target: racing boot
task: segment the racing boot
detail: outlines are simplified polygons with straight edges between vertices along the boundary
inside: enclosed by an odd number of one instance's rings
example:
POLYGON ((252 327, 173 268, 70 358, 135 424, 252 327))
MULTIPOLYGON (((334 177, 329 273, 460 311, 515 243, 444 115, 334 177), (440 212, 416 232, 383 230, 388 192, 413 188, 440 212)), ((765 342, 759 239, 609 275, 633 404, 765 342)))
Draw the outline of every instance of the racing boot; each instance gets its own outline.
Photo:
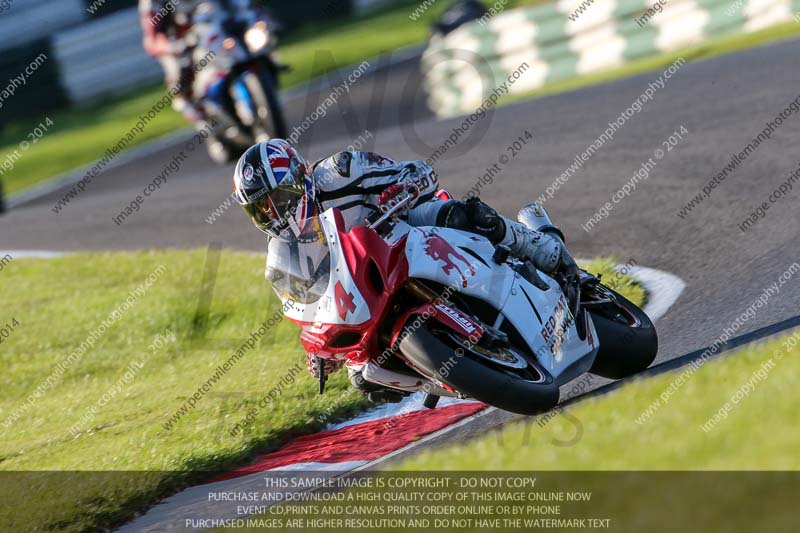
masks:
POLYGON ((570 303, 570 309, 573 315, 577 314, 580 295, 580 269, 566 248, 564 234, 551 220, 544 206, 535 203, 527 206, 520 210, 517 216, 519 222, 525 225, 528 229, 548 236, 559 243, 561 247, 559 263, 555 268, 563 274, 562 287, 570 303))
POLYGON ((564 244, 565 240, 563 233, 551 220, 544 206, 535 203, 527 206, 520 210, 517 216, 518 221, 522 223, 531 230, 549 234, 556 237, 564 244))
POLYGON ((540 270, 549 274, 557 271, 561 265, 562 256, 565 248, 561 240, 556 237, 531 229, 522 223, 503 217, 506 231, 505 235, 499 244, 509 248, 513 257, 523 260, 529 260, 540 270))
POLYGON ((445 227, 468 231, 484 236, 497 246, 504 246, 508 248, 511 256, 523 261, 531 261, 539 269, 549 274, 555 272, 561 264, 562 252, 565 248, 561 239, 528 227, 523 223, 512 220, 497 213, 493 208, 482 202, 476 196, 464 202, 452 200, 444 202, 438 210, 435 225, 445 227))
POLYGON ((391 403, 398 403, 410 394, 396 389, 387 388, 377 384, 369 382, 364 378, 361 371, 361 367, 354 367, 348 366, 348 375, 352 385, 364 395, 371 402, 376 404, 391 403))

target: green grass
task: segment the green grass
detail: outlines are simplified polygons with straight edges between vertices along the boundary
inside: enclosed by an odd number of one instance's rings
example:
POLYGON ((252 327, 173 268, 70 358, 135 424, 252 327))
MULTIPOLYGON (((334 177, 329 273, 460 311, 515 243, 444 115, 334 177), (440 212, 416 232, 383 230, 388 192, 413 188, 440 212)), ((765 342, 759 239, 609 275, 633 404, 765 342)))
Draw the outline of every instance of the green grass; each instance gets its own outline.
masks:
MULTIPOLYGON (((0 471, 52 470, 150 471, 150 476, 113 474, 91 483, 73 483, 75 475, 51 476, 52 496, 35 515, 17 514, 21 519, 36 516, 46 524, 59 515, 71 528, 111 525, 140 506, 208 474, 192 473, 227 468, 247 460, 253 449, 267 450, 292 435, 320 429, 324 424, 316 418, 331 407, 336 418, 363 408, 365 401, 348 392, 349 384, 343 372, 333 377, 324 396, 317 395, 316 384, 307 374, 296 327, 285 321, 276 327, 268 345, 257 345, 168 432, 163 425, 236 349, 242 341, 190 342, 201 283, 205 251, 77 255, 51 260, 17 260, 6 266, 0 277, 0 291, 3 295, 2 323, 16 319, 20 324, 0 349, 4 364, 3 385, 0 389, 0 421, 4 421, 71 352, 160 264, 167 272, 47 392, 8 429, 0 425, 0 471), (232 437, 229 430, 298 362, 303 365, 293 385, 260 413, 244 435, 232 437), (120 379, 133 361, 144 361, 144 367, 104 406, 76 438, 68 431, 120 379), (153 355, 148 348, 156 337, 170 329, 178 339, 153 355)), ((263 282, 263 258, 250 254, 226 252, 222 255, 206 336, 212 339, 244 339, 279 307, 268 285, 263 282)))
POLYGON ((550 83, 540 88, 525 93, 501 97, 500 105, 526 100, 551 94, 569 91, 667 67, 682 57, 687 61, 695 61, 759 46, 800 35, 800 22, 787 22, 754 32, 715 38, 702 44, 633 61, 621 67, 605 70, 550 83))
MULTIPOLYGON (((678 376, 678 372, 635 381, 612 393, 575 404, 565 410, 566 416, 556 417, 541 426, 535 418, 511 424, 497 434, 488 435, 462 446, 442 448, 422 453, 398 466, 402 470, 522 470, 526 471, 683 470, 725 471, 750 470, 800 470, 800 457, 797 453, 800 430, 794 422, 800 396, 795 383, 800 367, 800 343, 787 348, 785 338, 748 347, 702 366, 647 420, 636 423, 642 411, 655 402, 678 376), (702 428, 770 358, 774 364, 766 368, 767 378, 756 382, 754 390, 732 408, 728 416, 706 432, 702 428), (573 440, 578 441, 570 446, 558 445, 573 440)), ((795 343, 800 337, 800 331, 793 334, 795 343)))
MULTIPOLYGON (((203 276, 206 251, 160 251, 133 253, 78 254, 50 260, 19 259, 7 264, 0 274, 0 292, 3 296, 0 327, 16 320, 19 324, 0 347, 4 367, 0 399, 0 500, 20 507, 0 507, 0 524, 15 524, 10 530, 58 524, 58 528, 75 529, 112 526, 188 483, 206 480, 208 473, 244 463, 254 452, 272 449, 291 436, 316 431, 324 426, 323 413, 331 408, 329 421, 353 414, 367 406, 359 394, 353 394, 344 372, 333 375, 322 397, 317 394, 317 383, 307 375, 297 327, 285 320, 271 330, 273 334, 247 354, 168 431, 163 425, 268 316, 278 309, 277 299, 263 279, 263 258, 253 254, 226 251, 222 253, 205 334, 195 317, 203 276), (3 423, 71 353, 162 264, 164 273, 54 383, 7 428, 3 423), (232 436, 229 431, 299 362, 302 368, 286 391, 259 412, 243 434, 232 436), (148 346, 169 330, 176 339, 154 352, 148 346), (81 474, 10 474, 23 471, 85 472, 81 474), (129 379, 122 379, 134 361, 142 365, 129 379), (46 487, 46 500, 31 499, 31 491, 41 491, 46 487), (102 395, 119 385, 113 397, 99 406, 102 395), (80 422, 93 405, 97 413, 87 422, 80 422), (79 424, 77 436, 69 430, 79 424), (209 340, 191 340, 198 335, 209 340)), ((612 262, 606 260, 588 268, 608 271, 612 262)), ((620 286, 634 291, 638 288, 622 279, 620 286)))
MULTIPOLYGON (((13 194, 62 173, 90 163, 103 156, 106 150, 116 145, 136 124, 140 115, 145 115, 166 93, 165 89, 158 87, 141 90, 135 95, 85 108, 74 108, 51 112, 37 120, 28 120, 8 125, 0 135, 0 162, 10 156, 16 159, 13 169, 2 176, 5 194, 13 194), (41 139, 25 151, 18 145, 40 122, 44 122, 49 117, 53 124, 41 139), (12 156, 16 150, 19 156, 12 156)), ((132 147, 162 136, 187 125, 181 116, 169 108, 160 112, 128 146, 132 147)))
POLYGON ((581 267, 593 274, 602 276, 602 282, 608 287, 616 291, 635 304, 641 307, 646 303, 646 295, 644 289, 629 276, 622 273, 618 273, 616 268, 619 263, 615 258, 610 257, 592 260, 581 267))

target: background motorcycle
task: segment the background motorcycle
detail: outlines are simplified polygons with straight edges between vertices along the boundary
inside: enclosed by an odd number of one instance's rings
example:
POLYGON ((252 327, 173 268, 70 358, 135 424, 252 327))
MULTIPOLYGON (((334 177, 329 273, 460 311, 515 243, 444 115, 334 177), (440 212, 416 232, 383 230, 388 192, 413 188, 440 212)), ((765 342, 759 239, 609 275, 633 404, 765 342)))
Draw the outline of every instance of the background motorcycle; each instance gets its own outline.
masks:
POLYGON ((198 67, 193 88, 210 122, 214 124, 214 136, 217 142, 208 142, 209 154, 216 163, 226 163, 236 158, 254 144, 274 137, 286 137, 286 126, 278 94, 278 73, 287 68, 274 61, 273 50, 276 43, 274 21, 246 5, 240 7, 228 5, 224 9, 215 2, 203 2, 192 13, 192 27, 186 41, 193 47, 193 63, 198 67))
MULTIPOLYGON (((493 246, 486 238, 453 229, 411 226, 387 213, 369 226, 355 227, 345 234, 343 218, 337 210, 331 209, 308 222, 300 236, 287 244, 292 253, 271 253, 268 276, 283 303, 287 318, 302 326, 301 340, 307 351, 321 357, 348 361, 348 365, 361 371, 364 380, 405 393, 427 392, 426 405, 433 408, 440 396, 473 398, 511 412, 531 415, 553 408, 559 400, 559 387, 588 371, 614 380, 641 371, 651 364, 657 353, 657 337, 652 322, 638 307, 601 283, 599 279, 584 272, 580 277, 580 302, 570 302, 559 281, 509 257, 507 248, 493 246)), ((320 393, 324 388, 325 374, 320 376, 320 393)))

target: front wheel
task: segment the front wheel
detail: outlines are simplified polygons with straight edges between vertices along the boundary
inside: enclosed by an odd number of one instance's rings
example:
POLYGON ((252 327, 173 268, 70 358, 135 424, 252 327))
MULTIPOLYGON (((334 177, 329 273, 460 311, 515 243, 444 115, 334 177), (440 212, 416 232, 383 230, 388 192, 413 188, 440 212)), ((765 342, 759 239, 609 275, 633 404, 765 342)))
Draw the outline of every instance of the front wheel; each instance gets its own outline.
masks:
POLYGON ((234 156, 234 151, 222 141, 213 137, 207 140, 207 153, 214 163, 221 165, 227 164, 233 160, 234 156))
POLYGON ((603 377, 616 380, 641 372, 650 366, 658 353, 658 340, 655 328, 649 317, 637 306, 616 292, 598 283, 582 291, 582 307, 589 312, 596 330, 600 347, 596 358, 590 372, 603 377))
POLYGON ((256 142, 263 142, 272 138, 285 138, 287 134, 286 124, 277 90, 277 81, 266 69, 261 68, 258 75, 249 73, 244 76, 243 80, 253 100, 256 115, 252 127, 256 142))
POLYGON ((398 347, 403 356, 412 366, 428 376, 432 376, 461 394, 510 412, 526 415, 538 414, 554 407, 559 401, 559 389, 552 377, 546 370, 530 362, 512 348, 497 348, 490 350, 476 346, 470 347, 469 343, 450 332, 429 330, 422 327, 409 331, 400 342, 398 347))

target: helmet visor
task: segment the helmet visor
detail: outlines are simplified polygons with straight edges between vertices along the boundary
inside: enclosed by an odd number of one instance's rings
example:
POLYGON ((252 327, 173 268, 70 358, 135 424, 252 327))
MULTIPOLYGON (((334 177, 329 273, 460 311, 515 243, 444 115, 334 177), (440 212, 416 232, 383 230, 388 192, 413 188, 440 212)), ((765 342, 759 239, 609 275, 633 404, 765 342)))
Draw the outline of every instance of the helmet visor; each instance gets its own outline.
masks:
POLYGON ((281 186, 269 193, 264 195, 255 201, 243 207, 258 228, 272 237, 279 237, 282 232, 289 228, 296 215, 298 207, 301 203, 304 192, 303 187, 287 186, 281 186))
POLYGON ((291 157, 288 170, 282 178, 279 185, 267 193, 267 189, 260 191, 262 195, 242 207, 258 228, 269 236, 279 238, 284 231, 290 228, 294 224, 296 230, 298 223, 298 210, 309 198, 304 198, 306 193, 305 185, 307 174, 306 164, 299 157, 291 157))

